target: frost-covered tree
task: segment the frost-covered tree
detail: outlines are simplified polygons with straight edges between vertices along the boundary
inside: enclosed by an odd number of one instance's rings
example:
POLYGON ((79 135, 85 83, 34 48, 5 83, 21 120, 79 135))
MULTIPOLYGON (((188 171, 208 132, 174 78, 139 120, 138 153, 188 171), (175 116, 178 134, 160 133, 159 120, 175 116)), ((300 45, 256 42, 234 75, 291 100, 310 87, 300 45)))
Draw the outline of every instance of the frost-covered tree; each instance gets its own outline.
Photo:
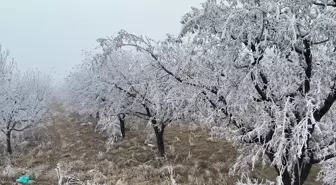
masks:
POLYGON ((69 76, 67 88, 69 92, 69 105, 79 112, 88 113, 93 113, 99 111, 100 119, 98 123, 97 128, 101 130, 107 130, 111 135, 113 142, 120 136, 125 138, 125 115, 138 117, 151 122, 156 136, 159 152, 162 157, 165 153, 163 135, 166 125, 176 118, 173 114, 176 110, 176 105, 180 103, 177 101, 168 101, 166 99, 176 97, 171 95, 176 84, 175 80, 170 80, 170 76, 151 64, 151 58, 146 55, 133 53, 135 52, 120 50, 116 51, 102 45, 103 54, 98 51, 94 54, 86 61, 73 73, 69 76))
POLYGON ((0 130, 6 135, 7 151, 8 153, 12 154, 11 137, 12 132, 15 131, 19 132, 34 126, 43 118, 50 106, 50 101, 51 87, 50 89, 51 78, 36 71, 28 71, 22 75, 15 69, 15 62, 7 62, 8 52, 1 52, 0 55, 1 74, 0 95, 0 130))
POLYGON ((134 35, 122 30, 114 37, 98 39, 104 50, 105 54, 117 50, 127 49, 131 47, 146 57, 141 63, 151 67, 140 73, 152 76, 151 84, 156 84, 156 88, 147 91, 152 91, 159 95, 156 98, 151 97, 149 99, 161 100, 156 104, 165 104, 170 106, 172 111, 170 112, 171 120, 193 121, 201 118, 200 122, 213 122, 213 120, 219 120, 224 115, 228 115, 225 106, 225 101, 223 97, 219 95, 219 101, 222 104, 216 104, 213 99, 217 99, 218 89, 220 86, 220 79, 214 78, 218 71, 212 71, 208 69, 204 71, 204 63, 193 63, 194 59, 199 59, 199 55, 194 56, 200 49, 203 51, 201 47, 195 47, 193 42, 189 42, 183 43, 184 39, 177 39, 170 35, 165 40, 157 42, 147 37, 134 35), (158 78, 159 75, 163 77, 158 78))
POLYGON ((336 96, 336 52, 336 14, 335 9, 336 3, 332 1, 297 0, 293 1, 281 0, 233 0, 219 1, 208 0, 201 9, 194 9, 183 17, 182 21, 183 25, 181 37, 191 36, 196 47, 204 49, 194 52, 195 60, 189 62, 197 66, 202 65, 205 72, 211 71, 213 75, 204 75, 196 74, 195 78, 205 80, 220 80, 220 86, 216 85, 215 98, 211 101, 216 105, 225 105, 223 111, 230 118, 228 123, 223 123, 215 129, 218 135, 230 140, 240 149, 240 155, 233 169, 244 173, 250 162, 255 163, 261 156, 264 163, 267 158, 275 168, 278 173, 277 183, 288 185, 292 184, 299 185, 304 183, 313 165, 329 159, 335 157, 335 131, 334 116, 331 112, 336 96))
POLYGON ((90 115, 97 116, 100 109, 105 106, 106 98, 105 100, 106 90, 102 84, 97 81, 97 77, 93 67, 95 64, 91 62, 91 59, 88 55, 82 64, 78 66, 67 76, 65 80, 65 84, 63 88, 65 92, 66 99, 65 97, 64 107, 67 111, 79 113, 82 116, 88 118, 90 115))
MULTIPOLYGON (((116 139, 120 136, 125 137, 124 120, 124 115, 128 104, 131 104, 131 99, 128 98, 126 93, 120 90, 119 86, 112 84, 114 80, 122 82, 123 78, 114 69, 113 73, 107 64, 102 64, 102 55, 95 53, 87 53, 86 58, 81 65, 80 65, 67 77, 65 86, 67 97, 64 106, 68 111, 78 113, 82 116, 87 117, 94 115, 98 121, 97 128, 102 131, 108 129, 111 137, 116 139), (118 120, 120 124, 117 124, 118 120)), ((122 55, 114 55, 114 61, 120 61, 120 64, 124 64, 122 55)), ((128 67, 124 65, 124 67, 128 67)))
POLYGON ((101 59, 102 70, 98 74, 107 74, 100 77, 100 79, 108 84, 115 91, 121 95, 117 96, 113 98, 123 98, 118 100, 113 100, 110 105, 108 111, 111 112, 106 115, 119 115, 116 117, 120 118, 121 113, 127 114, 139 117, 145 120, 150 121, 153 126, 157 142, 158 149, 161 156, 165 155, 164 144, 164 131, 167 124, 179 118, 179 113, 178 109, 181 102, 177 101, 175 92, 176 94, 179 90, 176 85, 176 81, 174 80, 161 69, 151 63, 152 58, 147 55, 139 54, 122 50, 113 51, 106 39, 103 46, 102 45, 103 53, 100 59, 101 59), (115 110, 119 107, 119 111, 115 110), (120 57, 121 54, 123 58, 120 57))
POLYGON ((110 132, 111 136, 115 136, 124 138, 126 134, 125 131, 125 116, 129 115, 133 116, 135 111, 138 107, 136 94, 131 93, 132 87, 136 83, 138 83, 138 67, 135 58, 132 53, 124 52, 115 52, 108 55, 96 54, 92 59, 95 63, 94 70, 96 74, 97 83, 101 84, 106 89, 106 93, 105 97, 106 101, 105 106, 100 110, 101 114, 100 115, 101 117, 97 127, 101 129, 109 129, 108 132, 110 132))

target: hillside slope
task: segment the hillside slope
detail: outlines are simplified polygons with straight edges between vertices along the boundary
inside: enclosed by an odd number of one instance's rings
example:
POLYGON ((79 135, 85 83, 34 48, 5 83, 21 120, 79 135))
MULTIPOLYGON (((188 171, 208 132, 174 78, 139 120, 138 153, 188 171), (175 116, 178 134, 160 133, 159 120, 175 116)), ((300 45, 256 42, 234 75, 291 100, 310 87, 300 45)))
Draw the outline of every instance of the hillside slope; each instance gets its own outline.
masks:
MULTIPOLYGON (((128 128, 126 139, 117 143, 107 152, 106 145, 107 135, 96 133, 93 125, 81 124, 76 117, 68 118, 59 112, 53 115, 51 124, 47 125, 45 130, 48 140, 41 141, 39 145, 32 146, 25 154, 21 155, 17 154, 10 159, 4 160, 2 170, 0 173, 0 184, 8 185, 14 184, 16 178, 20 175, 27 174, 37 181, 35 184, 42 185, 48 185, 57 184, 60 179, 58 173, 63 176, 63 184, 88 184, 92 185, 105 184, 111 185, 158 184, 188 184, 192 185, 209 184, 234 184, 236 177, 229 177, 228 174, 229 169, 236 157, 236 153, 233 147, 228 143, 224 141, 215 141, 208 136, 205 132, 200 130, 192 131, 169 127, 165 133, 166 143, 167 159, 162 159, 157 157, 156 150, 151 144, 156 144, 153 140, 146 141, 148 135, 144 125, 139 123, 138 128, 128 128)), ((266 178, 273 179, 275 176, 274 170, 270 168, 269 169, 257 170, 250 176, 254 178, 266 178)), ((306 185, 318 184, 312 175, 306 185)))

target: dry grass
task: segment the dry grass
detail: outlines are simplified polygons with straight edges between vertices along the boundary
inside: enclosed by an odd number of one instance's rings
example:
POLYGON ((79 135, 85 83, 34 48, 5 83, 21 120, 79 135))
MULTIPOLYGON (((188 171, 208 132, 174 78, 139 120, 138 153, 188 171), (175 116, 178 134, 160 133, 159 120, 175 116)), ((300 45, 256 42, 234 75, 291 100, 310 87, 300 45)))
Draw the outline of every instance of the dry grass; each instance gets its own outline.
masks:
MULTIPOLYGON (((126 139, 117 143, 108 151, 106 151, 106 144, 107 136, 103 134, 94 133, 94 126, 82 125, 78 122, 76 117, 72 117, 69 121, 65 116, 60 113, 55 113, 53 116, 52 124, 47 125, 45 130, 43 131, 44 139, 39 145, 36 144, 28 147, 29 150, 21 151, 24 155, 15 155, 11 158, 3 156, 0 164, 3 168, 0 171, 0 184, 8 185, 12 184, 19 175, 27 174, 33 177, 38 185, 48 185, 57 184, 59 176, 63 176, 62 180, 63 184, 81 184, 96 185, 100 184, 115 185, 147 185, 163 184, 172 185, 179 184, 202 185, 200 184, 214 185, 216 184, 227 185, 235 184, 237 178, 228 176, 229 169, 234 161, 237 154, 233 147, 228 143, 224 141, 216 141, 212 139, 202 130, 197 130, 191 131, 187 129, 180 129, 176 127, 169 127, 165 132, 167 159, 158 158, 155 147, 147 143, 155 144, 154 140, 148 140, 147 133, 143 123, 139 124, 139 128, 135 130, 128 128, 126 139)), ((274 170, 270 168, 264 169, 259 168, 250 177, 261 179, 267 178, 272 180, 275 176, 274 170)), ((318 184, 314 181, 314 175, 312 175, 306 185, 318 184)))

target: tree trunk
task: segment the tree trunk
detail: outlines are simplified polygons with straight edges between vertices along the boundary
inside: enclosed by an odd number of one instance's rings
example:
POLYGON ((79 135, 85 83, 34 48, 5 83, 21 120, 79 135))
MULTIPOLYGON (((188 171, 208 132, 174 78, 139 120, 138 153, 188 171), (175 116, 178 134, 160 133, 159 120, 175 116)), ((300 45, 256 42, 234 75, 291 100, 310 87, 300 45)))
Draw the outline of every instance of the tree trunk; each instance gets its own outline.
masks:
POLYGON ((295 171, 294 173, 295 177, 293 177, 293 176, 292 172, 289 172, 287 171, 284 173, 282 178, 284 185, 298 185, 303 185, 305 181, 306 181, 311 169, 312 165, 311 163, 307 164, 300 164, 305 166, 300 167, 302 168, 300 170, 297 166, 295 169, 295 171), (295 178, 293 184, 292 183, 292 178, 295 178))
POLYGON ((7 131, 6 135, 7 147, 7 151, 10 155, 11 154, 13 153, 11 143, 11 129, 10 131, 7 131))
POLYGON ((157 146, 159 153, 160 156, 163 157, 165 156, 164 139, 163 137, 165 125, 162 124, 160 129, 158 124, 157 126, 157 122, 154 118, 151 122, 152 122, 156 137, 157 142, 157 146))
MULTIPOLYGON (((293 170, 295 171, 287 171, 287 170, 281 174, 280 173, 279 169, 276 165, 275 167, 276 171, 277 171, 278 175, 282 175, 282 179, 283 185, 303 185, 305 181, 306 181, 309 174, 314 163, 311 161, 306 161, 306 163, 304 163, 304 155, 303 154, 299 160, 298 159, 298 164, 293 170), (292 179, 294 179, 293 183, 292 184, 292 179)), ((272 153, 267 152, 266 154, 271 161, 275 160, 274 159, 274 157, 272 153)))
POLYGON ((125 138, 125 114, 118 114, 119 124, 120 122, 120 128, 122 136, 122 138, 125 138))
MULTIPOLYGON (((301 159, 300 158, 299 166, 300 164, 301 168, 297 167, 295 167, 294 175, 292 171, 288 171, 286 170, 282 175, 282 180, 284 185, 303 185, 305 181, 306 181, 311 169, 313 164, 312 163, 304 164, 303 163, 301 159), (294 181, 292 184, 292 179, 294 179, 294 181)), ((280 175, 278 169, 275 169, 278 171, 278 175, 280 175)))
POLYGON ((100 118, 100 115, 98 110, 96 113, 95 122, 96 126, 97 125, 100 118))

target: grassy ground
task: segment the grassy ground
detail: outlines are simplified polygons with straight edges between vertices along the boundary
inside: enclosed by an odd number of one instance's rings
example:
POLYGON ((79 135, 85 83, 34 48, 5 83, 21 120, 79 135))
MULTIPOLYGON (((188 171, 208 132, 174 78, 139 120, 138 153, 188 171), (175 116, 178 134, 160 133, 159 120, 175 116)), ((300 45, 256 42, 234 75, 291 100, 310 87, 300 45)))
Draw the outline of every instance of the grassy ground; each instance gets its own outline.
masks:
MULTIPOLYGON (((215 184, 231 185, 236 181, 237 177, 229 177, 228 172, 230 167, 233 163, 237 154, 233 147, 228 143, 224 141, 215 141, 209 138, 206 132, 199 130, 193 131, 189 131, 172 127, 168 128, 165 133, 166 145, 167 159, 162 159, 157 157, 156 148, 148 143, 146 130, 140 125, 138 129, 132 129, 128 128, 126 139, 117 143, 108 151, 106 151, 106 135, 96 133, 92 125, 82 125, 73 119, 69 121, 61 114, 54 114, 51 122, 42 133, 47 136, 40 144, 31 146, 28 151, 24 151, 22 156, 17 154, 10 158, 3 156, 0 165, 0 184, 8 185, 12 184, 19 175, 27 174, 37 181, 35 184, 42 185, 48 185, 57 184, 61 174, 63 177, 63 184, 85 184, 96 185, 101 184, 116 185, 129 185, 166 184, 172 185, 174 181, 179 185, 188 184, 192 185, 215 184)), ((263 178, 274 179, 275 173, 271 167, 266 169, 257 169, 250 177, 265 179, 263 178)), ((312 175, 306 185, 319 184, 314 181, 314 175, 312 175)), ((150 144, 155 144, 153 140, 149 140, 150 144)), ((316 170, 311 174, 316 174, 316 170)))

